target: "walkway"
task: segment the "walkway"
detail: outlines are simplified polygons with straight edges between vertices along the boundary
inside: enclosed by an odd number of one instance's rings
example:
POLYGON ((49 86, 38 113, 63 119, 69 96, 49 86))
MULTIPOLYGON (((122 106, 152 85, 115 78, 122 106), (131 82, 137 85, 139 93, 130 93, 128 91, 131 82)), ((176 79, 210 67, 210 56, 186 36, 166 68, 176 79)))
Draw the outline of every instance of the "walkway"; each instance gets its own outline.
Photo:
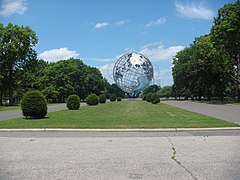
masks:
POLYGON ((75 180, 82 179, 86 180, 117 179, 121 180, 132 179, 167 179, 189 180, 206 179, 216 180, 223 179, 240 180, 240 155, 239 151, 240 147, 240 131, 213 131, 209 132, 189 131, 187 132, 161 132, 157 133, 129 132, 110 132, 106 133, 102 132, 0 132, 0 179, 9 179, 7 180, 20 179, 28 180, 37 179, 68 179, 75 180))
POLYGON ((203 103, 187 101, 161 101, 164 103, 170 105, 187 110, 198 113, 210 116, 228 121, 231 121, 240 124, 240 106, 234 105, 220 105, 203 103))

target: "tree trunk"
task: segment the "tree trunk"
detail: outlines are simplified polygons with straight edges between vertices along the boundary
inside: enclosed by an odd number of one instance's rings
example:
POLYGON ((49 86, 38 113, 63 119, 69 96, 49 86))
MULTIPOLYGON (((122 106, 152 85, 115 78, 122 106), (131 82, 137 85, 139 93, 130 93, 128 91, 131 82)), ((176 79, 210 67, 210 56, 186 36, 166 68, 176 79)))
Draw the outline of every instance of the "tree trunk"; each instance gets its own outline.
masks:
POLYGON ((9 105, 13 105, 13 89, 14 91, 13 86, 13 74, 11 66, 9 69, 9 105))
POLYGON ((198 93, 198 100, 201 101, 202 99, 202 92, 200 90, 198 93))

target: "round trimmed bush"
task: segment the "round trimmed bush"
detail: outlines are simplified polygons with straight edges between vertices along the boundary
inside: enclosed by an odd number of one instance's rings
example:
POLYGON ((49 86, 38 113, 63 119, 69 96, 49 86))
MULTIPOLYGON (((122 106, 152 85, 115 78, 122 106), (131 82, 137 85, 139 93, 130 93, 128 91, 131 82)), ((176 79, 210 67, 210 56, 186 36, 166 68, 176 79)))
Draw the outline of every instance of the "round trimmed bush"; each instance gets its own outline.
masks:
POLYGON ((152 99, 153 93, 148 93, 146 96, 146 101, 148 102, 152 102, 152 99))
POLYGON ((37 90, 33 90, 35 91, 30 91, 26 93, 23 97, 21 101, 21 107, 23 116, 24 116, 27 118, 31 118, 38 119, 43 118, 46 116, 47 112, 47 104, 45 96, 39 91, 37 90))
POLYGON ((121 97, 117 97, 117 101, 121 101, 123 99, 121 97))
POLYGON ((157 94, 153 94, 152 97, 152 103, 155 104, 156 104, 160 103, 160 99, 158 95, 157 94))
POLYGON ((112 94, 110 98, 111 103, 112 102, 116 101, 116 95, 114 94, 112 94))
POLYGON ((99 97, 95 94, 90 94, 86 99, 86 103, 91 106, 93 105, 97 105, 99 102, 99 97))
POLYGON ((79 109, 80 105, 80 99, 78 95, 70 95, 69 97, 68 95, 67 102, 67 108, 70 110, 75 110, 79 109))
POLYGON ((101 103, 105 103, 107 99, 105 94, 101 94, 100 96, 99 94, 99 102, 101 103))

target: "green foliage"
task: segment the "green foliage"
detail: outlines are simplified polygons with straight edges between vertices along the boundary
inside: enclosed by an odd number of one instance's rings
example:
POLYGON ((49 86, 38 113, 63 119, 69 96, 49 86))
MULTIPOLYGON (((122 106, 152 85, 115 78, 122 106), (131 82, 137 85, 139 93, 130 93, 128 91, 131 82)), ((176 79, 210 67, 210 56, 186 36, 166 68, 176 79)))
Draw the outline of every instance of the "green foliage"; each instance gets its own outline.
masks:
POLYGON ((152 102, 151 100, 152 104, 156 104, 160 103, 160 99, 158 95, 157 94, 153 94, 152 97, 152 102))
POLYGON ((214 19, 214 24, 211 29, 211 40, 213 43, 215 48, 219 51, 225 53, 225 57, 230 57, 225 60, 225 64, 222 68, 223 71, 227 72, 228 78, 236 82, 234 83, 238 86, 237 90, 238 96, 238 100, 240 103, 240 17, 240 1, 236 1, 235 3, 230 3, 223 6, 225 7, 220 8, 218 12, 218 16, 214 19))
POLYGON ((75 110, 79 109, 80 105, 80 99, 78 95, 70 95, 69 97, 68 95, 67 102, 67 108, 70 110, 75 110))
POLYGON ((64 102, 67 97, 72 94, 77 94, 80 98, 84 100, 87 94, 95 93, 97 95, 101 93, 101 91, 105 90, 105 86, 106 82, 97 68, 90 67, 86 65, 79 59, 74 59, 73 58, 66 60, 62 60, 55 63, 51 63, 44 71, 44 75, 42 78, 41 84, 43 84, 44 93, 46 93, 48 99, 59 102, 64 102))
POLYGON ((217 97, 223 95, 224 86, 228 84, 227 73, 221 68, 225 66, 224 58, 225 59, 227 58, 213 47, 213 43, 210 40, 210 36, 206 35, 195 39, 194 43, 190 45, 191 46, 177 53, 175 57, 173 62, 174 66, 172 71, 173 75, 174 83, 173 90, 175 94, 181 94, 181 96, 190 97, 197 97, 200 101, 202 96, 208 97, 209 99, 214 96, 217 97))
POLYGON ((99 94, 99 102, 101 103, 105 103, 107 99, 105 94, 101 94, 100 96, 99 94))
POLYGON ((153 93, 148 93, 146 96, 146 101, 148 102, 152 102, 152 99, 153 93))
POLYGON ((143 94, 142 96, 142 100, 145 101, 146 101, 147 94, 143 94))
POLYGON ((23 68, 27 62, 31 61, 35 59, 36 59, 37 55, 34 49, 33 49, 37 43, 38 39, 34 31, 30 28, 26 26, 21 26, 10 24, 8 24, 5 28, 1 23, 0 25, 0 69, 1 73, 0 74, 4 79, 5 80, 1 82, 2 89, 7 89, 9 93, 8 95, 9 97, 9 104, 13 106, 13 103, 14 87, 18 78, 17 72, 23 68))
POLYGON ((121 101, 123 99, 121 97, 117 97, 117 101, 121 101))
POLYGON ((114 94, 118 97, 120 97, 124 98, 125 96, 125 92, 120 89, 117 85, 118 84, 113 84, 107 87, 108 97, 108 98, 113 94, 114 94))
POLYGON ((182 96, 200 99, 205 96, 209 100, 213 97, 219 97, 223 102, 223 95, 235 97, 238 91, 238 100, 240 101, 240 70, 240 35, 239 31, 240 19, 240 1, 236 2, 231 4, 227 4, 218 11, 218 16, 214 20, 214 24, 211 29, 211 34, 196 38, 195 40, 191 45, 183 50, 178 52, 173 61, 174 68, 173 66, 172 72, 174 83, 172 90, 176 96, 182 96))
POLYGON ((21 102, 21 107, 23 116, 24 116, 27 118, 43 118, 46 116, 47 112, 47 105, 46 100, 42 93, 40 91, 34 90, 35 91, 30 91, 24 95, 24 96, 21 102))
POLYGON ((172 87, 170 86, 164 86, 164 87, 159 90, 161 91, 158 91, 158 95, 161 97, 170 97, 172 94, 172 87))
POLYGON ((157 93, 161 88, 159 86, 155 85, 150 85, 150 86, 146 88, 143 92, 143 94, 153 93, 157 93))
POLYGON ((91 106, 93 105, 97 105, 99 102, 99 97, 95 94, 90 94, 86 99, 86 103, 91 106))
POLYGON ((116 95, 114 94, 112 94, 110 98, 111 103, 112 102, 116 101, 116 95))

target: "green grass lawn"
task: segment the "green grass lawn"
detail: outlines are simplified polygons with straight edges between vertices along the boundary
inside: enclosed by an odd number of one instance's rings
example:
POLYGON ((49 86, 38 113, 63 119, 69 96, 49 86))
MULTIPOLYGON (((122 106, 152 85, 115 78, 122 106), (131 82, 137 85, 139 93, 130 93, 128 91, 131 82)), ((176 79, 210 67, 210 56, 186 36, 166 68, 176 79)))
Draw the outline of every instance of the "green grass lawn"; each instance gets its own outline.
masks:
MULTIPOLYGON (((20 105, 16 105, 14 106, 0 106, 0 111, 6 111, 13 110, 17 110, 21 109, 21 106, 20 105)), ((57 105, 62 103, 48 103, 47 107, 48 106, 52 106, 57 105)))
POLYGON ((235 105, 240 106, 240 103, 238 102, 234 102, 236 103, 227 103, 230 105, 235 105))
POLYGON ((15 106, 0 106, 0 111, 4 111, 15 110, 21 109, 21 106, 19 105, 15 106))
POLYGON ((0 128, 179 128, 218 127, 234 127, 239 126, 233 123, 202 115, 167 105, 161 103, 156 105, 143 101, 125 101, 121 102, 113 102, 99 105, 95 106, 86 106, 82 107, 78 110, 67 110, 49 113, 46 118, 37 120, 33 120, 21 118, 10 120, 0 121, 0 128))

